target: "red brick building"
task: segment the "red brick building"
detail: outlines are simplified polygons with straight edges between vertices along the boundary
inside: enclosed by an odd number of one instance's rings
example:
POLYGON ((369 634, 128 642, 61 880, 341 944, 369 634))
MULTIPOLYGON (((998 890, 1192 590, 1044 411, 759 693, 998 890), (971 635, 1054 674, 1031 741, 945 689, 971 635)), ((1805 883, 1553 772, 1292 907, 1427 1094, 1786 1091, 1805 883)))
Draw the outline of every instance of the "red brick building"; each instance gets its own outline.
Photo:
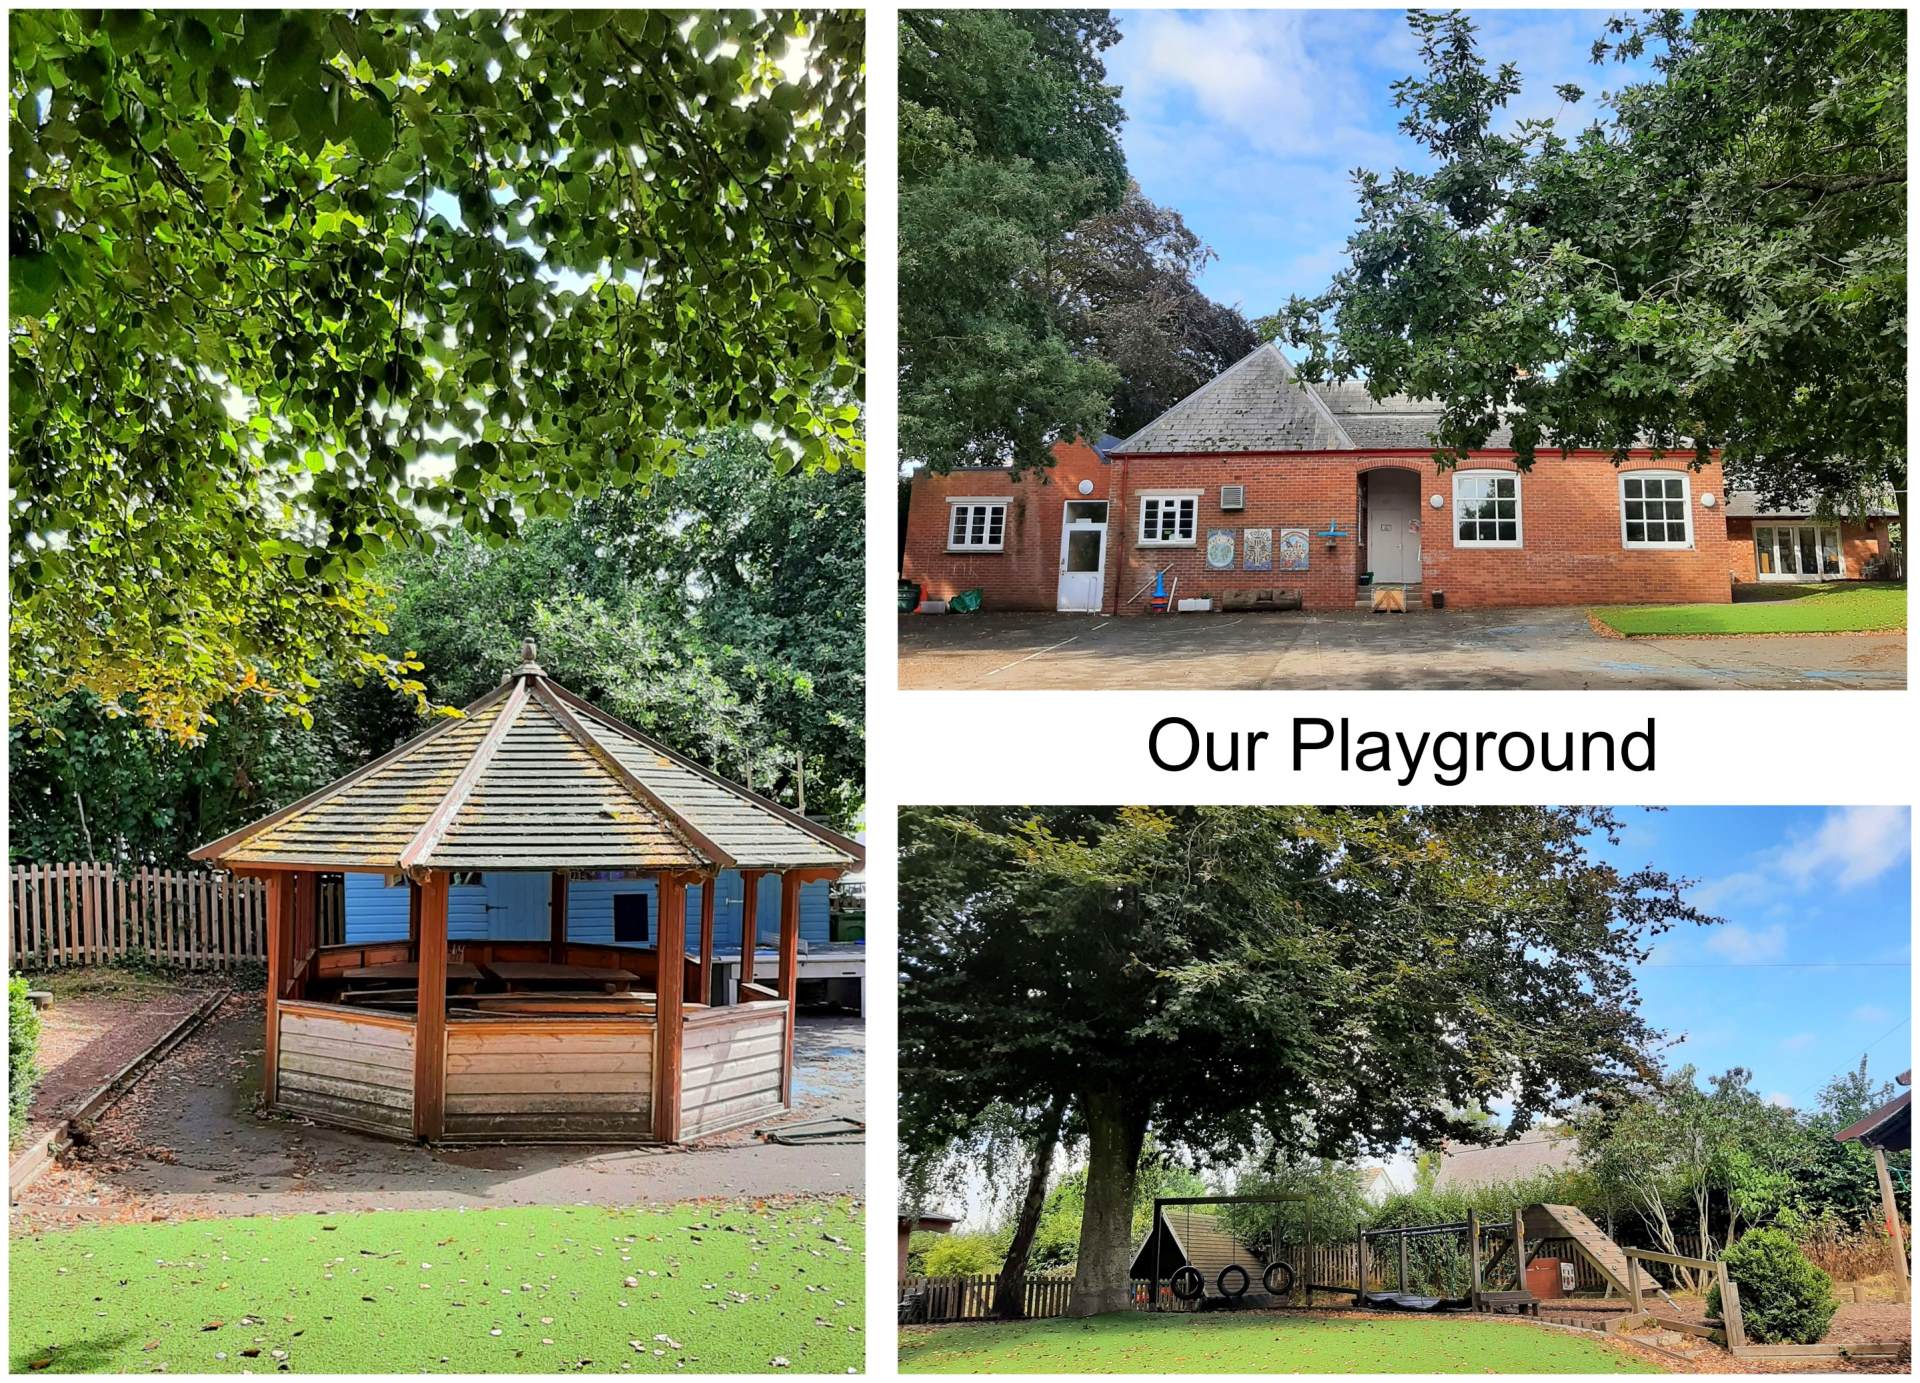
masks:
POLYGON ((1726 505, 1729 548, 1737 582, 1796 582, 1840 580, 1890 576, 1894 558, 1890 527, 1896 511, 1881 505, 1865 518, 1818 518, 1808 506, 1763 505, 1753 492, 1735 491, 1726 505))
POLYGON ((1466 464, 1443 472, 1430 457, 1436 406, 1403 398, 1374 401, 1360 384, 1303 384, 1275 346, 1263 346, 1122 443, 1061 446, 1052 473, 1014 479, 998 468, 920 476, 912 486, 902 575, 932 600, 979 588, 987 608, 1144 614, 1156 579, 1179 601, 1208 600, 1213 608, 1264 590, 1299 594, 1306 609, 1352 609, 1375 586, 1403 587, 1410 607, 1444 601, 1458 607, 1725 601, 1754 562, 1753 537, 1731 544, 1720 463, 1685 452, 1637 453, 1618 465, 1608 453, 1547 454, 1522 475, 1501 432, 1466 464))

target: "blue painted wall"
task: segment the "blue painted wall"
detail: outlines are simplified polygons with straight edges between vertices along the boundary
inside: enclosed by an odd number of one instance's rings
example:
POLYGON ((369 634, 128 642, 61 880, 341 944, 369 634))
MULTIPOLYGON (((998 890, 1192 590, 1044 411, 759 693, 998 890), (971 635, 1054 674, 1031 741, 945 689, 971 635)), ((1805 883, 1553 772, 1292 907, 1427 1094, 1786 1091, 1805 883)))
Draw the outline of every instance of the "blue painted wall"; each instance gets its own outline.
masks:
MULTIPOLYGON (((485 875, 481 884, 457 884, 449 892, 449 940, 545 940, 549 933, 548 909, 550 874, 501 871, 485 875)), ((408 895, 405 886, 385 886, 381 876, 356 873, 345 875, 345 936, 353 944, 407 938, 408 895)), ((651 879, 612 881, 576 880, 569 886, 568 939, 585 943, 613 942, 613 897, 620 893, 640 892, 648 897, 649 928, 657 927, 657 891, 651 879)), ((725 952, 740 949, 744 887, 736 870, 721 873, 716 900, 715 949, 725 952)), ((809 944, 824 944, 829 939, 828 884, 818 881, 800 887, 800 933, 809 944)), ((762 877, 757 894, 758 936, 763 945, 777 941, 781 886, 778 877, 762 877)), ((689 947, 697 946, 701 888, 689 888, 687 906, 689 947)))

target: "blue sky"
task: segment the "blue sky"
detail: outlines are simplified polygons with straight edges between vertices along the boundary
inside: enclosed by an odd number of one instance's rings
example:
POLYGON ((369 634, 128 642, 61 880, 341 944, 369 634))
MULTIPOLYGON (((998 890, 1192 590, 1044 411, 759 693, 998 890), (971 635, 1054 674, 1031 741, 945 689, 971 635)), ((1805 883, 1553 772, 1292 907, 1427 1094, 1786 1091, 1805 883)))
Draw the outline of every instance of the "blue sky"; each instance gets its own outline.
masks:
MULTIPOLYGON (((1256 318, 1280 307, 1291 293, 1316 294, 1340 264, 1356 212, 1351 170, 1427 167, 1425 154, 1399 132, 1389 84, 1418 70, 1418 52, 1401 10, 1115 10, 1124 38, 1105 55, 1110 80, 1119 83, 1128 120, 1121 133, 1131 172, 1151 200, 1176 208, 1219 257, 1200 279, 1207 294, 1256 318)), ((1475 14, 1488 67, 1513 60, 1526 84, 1509 111, 1514 118, 1553 117, 1564 133, 1585 126, 1602 113, 1599 96, 1647 73, 1648 64, 1593 66, 1589 51, 1610 11, 1487 10, 1475 14), (1588 95, 1577 107, 1564 104, 1553 89, 1564 82, 1580 86, 1588 95)))
POLYGON ((1637 974, 1645 1014, 1653 1025, 1684 1041, 1667 1055, 1669 1066, 1692 1061, 1705 1075, 1739 1064, 1753 1070, 1756 1090, 1796 1107, 1811 1107, 1822 1083, 1867 1053, 1872 1073, 1887 1080, 1910 1064, 1910 823, 1905 808, 1795 808, 1753 807, 1627 811, 1622 845, 1609 853, 1623 868, 1649 864, 1699 881, 1688 896, 1696 905, 1725 919, 1719 926, 1669 934, 1637 974))

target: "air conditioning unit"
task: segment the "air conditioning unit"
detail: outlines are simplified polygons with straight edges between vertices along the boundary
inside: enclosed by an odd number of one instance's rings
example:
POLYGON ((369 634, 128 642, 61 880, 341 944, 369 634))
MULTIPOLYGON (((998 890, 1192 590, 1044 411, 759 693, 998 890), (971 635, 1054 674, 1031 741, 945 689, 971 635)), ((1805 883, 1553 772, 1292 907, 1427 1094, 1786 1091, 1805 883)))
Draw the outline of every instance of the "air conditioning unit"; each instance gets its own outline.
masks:
POLYGON ((1245 488, 1243 484, 1222 485, 1220 492, 1220 508, 1224 511, 1239 511, 1245 509, 1245 488))

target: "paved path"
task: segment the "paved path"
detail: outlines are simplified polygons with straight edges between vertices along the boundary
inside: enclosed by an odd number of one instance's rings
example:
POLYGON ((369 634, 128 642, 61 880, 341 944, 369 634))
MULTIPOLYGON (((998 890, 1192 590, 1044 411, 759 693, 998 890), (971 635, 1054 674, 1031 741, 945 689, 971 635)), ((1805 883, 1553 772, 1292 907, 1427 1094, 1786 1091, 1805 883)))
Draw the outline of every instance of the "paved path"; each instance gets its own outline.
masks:
POLYGON ((1616 640, 1593 633, 1584 608, 1552 607, 1501 610, 1425 611, 1399 616, 1347 612, 1116 618, 1027 614, 901 617, 899 670, 902 689, 1552 689, 1900 689, 1906 685, 1905 633, 1616 640))
POLYGON ((73 1115, 92 1094, 148 1049, 209 997, 204 989, 186 988, 135 1001, 122 997, 83 997, 59 1000, 42 1013, 42 1038, 39 1057, 43 1072, 29 1108, 28 1128, 19 1145, 24 1148, 73 1115))
MULTIPOLYGON (((84 1159, 49 1171, 14 1210, 14 1229, 42 1229, 83 1222, 484 1205, 667 1203, 705 1197, 864 1193, 863 1144, 787 1148, 758 1142, 747 1129, 687 1148, 478 1147, 431 1150, 253 1113, 263 1050, 262 1003, 252 996, 235 999, 163 1062, 100 1122, 84 1159)), ((857 1018, 803 1016, 796 1030, 796 1086, 801 1096, 794 1118, 836 1114, 863 1119, 864 1027, 857 1018)))

